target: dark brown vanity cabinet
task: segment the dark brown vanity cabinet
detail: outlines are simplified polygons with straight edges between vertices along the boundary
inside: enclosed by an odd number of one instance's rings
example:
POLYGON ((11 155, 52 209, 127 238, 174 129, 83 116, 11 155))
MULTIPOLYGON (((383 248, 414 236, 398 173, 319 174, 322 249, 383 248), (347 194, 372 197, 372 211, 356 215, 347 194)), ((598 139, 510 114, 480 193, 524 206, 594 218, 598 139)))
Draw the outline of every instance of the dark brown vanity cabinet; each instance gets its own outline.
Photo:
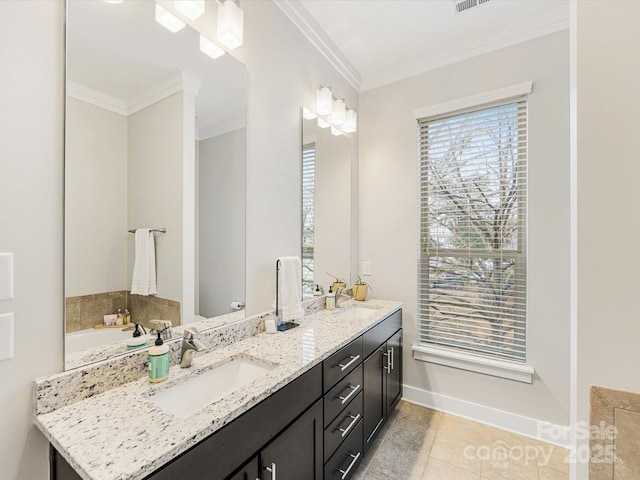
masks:
POLYGON ((398 311, 374 327, 363 335, 366 357, 363 364, 364 386, 363 410, 364 414, 364 453, 366 454, 381 428, 399 401, 402 395, 402 344, 401 311, 398 311))
MULTIPOLYGON (((176 480, 183 479, 228 480, 349 480, 362 461, 370 444, 402 396, 402 343, 401 310, 398 310, 335 353, 294 380, 227 425, 148 476, 144 480, 176 480)), ((51 479, 56 480, 76 480, 80 478, 53 447, 51 453, 51 479)))

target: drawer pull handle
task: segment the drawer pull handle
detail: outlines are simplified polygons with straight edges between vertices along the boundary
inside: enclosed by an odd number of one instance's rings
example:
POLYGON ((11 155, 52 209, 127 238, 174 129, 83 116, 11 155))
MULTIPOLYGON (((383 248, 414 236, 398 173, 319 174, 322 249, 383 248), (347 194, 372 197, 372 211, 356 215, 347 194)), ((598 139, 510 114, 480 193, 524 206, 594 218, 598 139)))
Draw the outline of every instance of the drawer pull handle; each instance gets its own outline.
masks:
POLYGON ((351 397, 362 387, 359 384, 355 386, 349 386, 346 388, 352 390, 345 396, 340 395, 338 397, 343 405, 348 402, 351 397))
POLYGON ((390 350, 387 350, 387 352, 382 354, 384 356, 382 357, 386 357, 386 365, 385 365, 383 360, 383 369, 387 371, 388 374, 390 374, 391 370, 391 361, 390 350))
POLYGON ((391 347, 389 356, 391 368, 391 370, 394 370, 394 349, 395 348, 391 347))
POLYGON ((341 433, 341 437, 344 438, 355 425, 358 421, 360 419, 361 415, 359 413, 355 416, 351 415, 348 417, 352 419, 352 420, 349 425, 345 428, 338 428, 338 430, 343 433, 341 433))
POLYGON ((275 463, 271 463, 271 465, 266 467, 265 466, 265 470, 271 474, 271 480, 276 480, 276 465, 275 463))
POLYGON ((337 365, 341 368, 341 371, 343 371, 350 367, 350 366, 360 358, 360 355, 354 355, 356 356, 351 355, 349 358, 351 359, 345 364, 344 364, 341 363, 337 365))
POLYGON ((347 469, 345 470, 340 469, 339 471, 342 475, 341 479, 343 480, 346 478, 350 471, 357 462, 361 454, 359 451, 356 455, 352 454, 349 456, 353 459, 352 460, 347 469))

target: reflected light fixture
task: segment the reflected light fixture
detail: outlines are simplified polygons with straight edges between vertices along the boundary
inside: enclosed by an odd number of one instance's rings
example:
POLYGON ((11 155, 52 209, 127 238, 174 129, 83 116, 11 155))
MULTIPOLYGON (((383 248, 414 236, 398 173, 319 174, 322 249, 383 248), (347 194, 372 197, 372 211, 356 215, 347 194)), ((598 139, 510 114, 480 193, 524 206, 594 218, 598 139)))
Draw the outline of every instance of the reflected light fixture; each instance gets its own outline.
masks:
POLYGON ((218 58, 223 55, 224 55, 225 51, 213 42, 207 38, 200 34, 200 50, 204 53, 210 57, 214 59, 218 58))
POLYGON ((322 118, 320 117, 318 117, 317 123, 318 127, 323 128, 327 128, 331 126, 331 124, 322 118))
POLYGON ((217 40, 229 49, 235 49, 243 44, 243 22, 244 12, 234 0, 223 0, 218 10, 217 25, 217 40))
POLYGON ((314 113, 309 109, 305 107, 303 107, 303 118, 308 120, 315 119, 316 117, 315 113, 314 113))
POLYGON ((337 99, 333 101, 333 106, 331 114, 331 122, 335 125, 341 125, 345 120, 345 103, 343 99, 337 99))
POLYGON ((332 135, 337 136, 343 135, 343 132, 337 128, 333 126, 331 126, 331 131, 332 135))
POLYGON ((155 8, 155 20, 170 31, 174 33, 184 28, 186 24, 181 20, 160 5, 156 3, 155 8))
POLYGON ((191 20, 195 20, 203 14, 205 10, 205 0, 174 0, 174 7, 188 18, 191 20))
POLYGON ((330 88, 321 86, 316 93, 316 111, 318 115, 327 115, 331 114, 332 110, 332 93, 330 88))
POLYGON ((353 109, 347 109, 346 111, 345 118, 344 122, 342 126, 342 130, 346 133, 352 133, 356 131, 357 127, 357 112, 353 109))

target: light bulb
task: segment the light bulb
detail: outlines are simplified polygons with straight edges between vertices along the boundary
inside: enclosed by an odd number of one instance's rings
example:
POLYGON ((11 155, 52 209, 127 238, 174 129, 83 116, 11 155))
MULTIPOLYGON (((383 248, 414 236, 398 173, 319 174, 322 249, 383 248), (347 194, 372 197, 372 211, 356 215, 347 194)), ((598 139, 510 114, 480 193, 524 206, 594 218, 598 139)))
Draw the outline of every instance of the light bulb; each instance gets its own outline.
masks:
POLYGON ((357 112, 353 109, 347 109, 344 123, 342 127, 342 130, 347 133, 352 133, 356 131, 357 127, 357 112))
POLYGON ((330 87, 321 87, 317 90, 316 97, 316 111, 318 115, 327 115, 331 114, 332 110, 332 95, 330 87))
POLYGON ((184 28, 186 24, 181 20, 164 8, 157 3, 155 6, 155 20, 170 31, 174 33, 184 28))
POLYGON ((316 118, 316 115, 309 109, 305 107, 303 107, 303 118, 306 119, 310 120, 316 118))
POLYGON ((332 125, 331 130, 332 135, 337 136, 343 135, 343 132, 337 128, 333 126, 332 125))
POLYGON ((200 50, 207 55, 214 59, 218 58, 225 53, 223 49, 207 38, 200 34, 200 50))
POLYGON ((333 101, 333 107, 331 115, 331 120, 334 125, 341 125, 345 120, 345 103, 343 99, 337 99, 333 101))
POLYGON ((188 18, 194 20, 201 16, 205 10, 205 4, 204 0, 174 0, 174 7, 188 18))
POLYGON ((331 126, 331 124, 322 118, 320 117, 318 117, 317 123, 318 127, 323 128, 327 128, 331 126))
POLYGON ((235 49, 243 44, 243 21, 244 13, 240 7, 232 0, 225 0, 218 9, 217 26, 217 40, 229 49, 235 49))

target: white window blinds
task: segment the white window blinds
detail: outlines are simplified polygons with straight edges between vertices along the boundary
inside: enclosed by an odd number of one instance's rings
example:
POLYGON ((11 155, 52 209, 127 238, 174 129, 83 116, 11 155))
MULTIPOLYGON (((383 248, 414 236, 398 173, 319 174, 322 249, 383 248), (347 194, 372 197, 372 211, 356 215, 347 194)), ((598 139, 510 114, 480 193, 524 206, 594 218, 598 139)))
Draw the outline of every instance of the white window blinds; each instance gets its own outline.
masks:
POLYGON ((302 263, 303 295, 313 295, 313 277, 314 241, 314 210, 315 188, 315 143, 303 145, 302 158, 302 263))
POLYGON ((527 96, 446 114, 418 119, 420 216, 420 237, 418 311, 420 344, 444 346, 476 354, 520 362, 526 360, 526 218, 527 96))

